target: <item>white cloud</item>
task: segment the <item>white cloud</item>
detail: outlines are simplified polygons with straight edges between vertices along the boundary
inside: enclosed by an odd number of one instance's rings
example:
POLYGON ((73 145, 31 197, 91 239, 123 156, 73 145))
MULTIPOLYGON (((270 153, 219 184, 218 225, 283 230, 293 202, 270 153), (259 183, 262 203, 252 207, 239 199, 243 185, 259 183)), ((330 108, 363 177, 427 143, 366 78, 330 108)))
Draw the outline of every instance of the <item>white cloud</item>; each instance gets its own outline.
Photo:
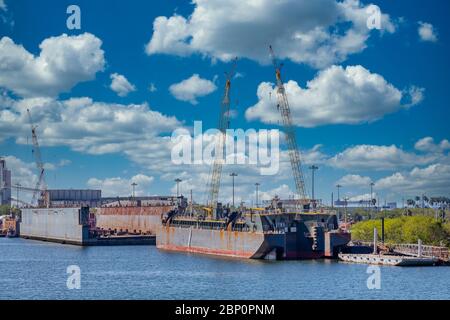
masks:
MULTIPOLYGON (((289 186, 285 184, 282 184, 282 185, 266 191, 259 191, 258 194, 259 201, 267 201, 272 199, 276 196, 277 196, 282 199, 288 199, 294 195, 295 193, 291 190, 289 186)), ((255 189, 254 194, 255 199, 254 202, 256 199, 256 191, 255 189)))
POLYGON ((72 161, 68 159, 61 159, 57 165, 60 167, 63 167, 68 166, 72 164, 72 161))
MULTIPOLYGON (((375 6, 361 4, 359 0, 347 0, 340 2, 333 0, 296 0, 274 1, 269 0, 253 1, 230 0, 225 2, 220 0, 194 0, 195 9, 188 18, 175 14, 171 17, 159 16, 153 21, 153 35, 146 47, 147 54, 163 53, 184 56, 196 53, 224 61, 230 61, 234 56, 244 57, 264 63, 269 63, 268 47, 271 43, 276 48, 277 54, 281 59, 286 58, 298 63, 306 63, 319 68, 345 60, 348 55, 360 52, 366 48, 366 42, 371 32, 367 26, 367 22, 375 6)), ((387 14, 381 14, 381 32, 394 32, 396 28, 387 14)))
POLYGON ((87 185, 89 188, 102 189, 102 196, 110 197, 121 196, 132 196, 132 188, 131 184, 136 182, 135 191, 135 196, 143 196, 151 194, 149 189, 154 179, 154 177, 142 174, 138 174, 129 179, 118 177, 102 179, 92 178, 88 179, 87 185))
POLYGON ((355 202, 366 201, 370 200, 372 196, 372 199, 377 199, 377 195, 376 193, 372 193, 372 195, 369 193, 365 193, 367 194, 363 194, 349 197, 348 200, 349 201, 355 202))
POLYGON ((7 11, 7 6, 4 0, 0 0, 0 10, 7 11))
POLYGON ((111 90, 112 90, 117 93, 120 97, 124 97, 128 95, 131 92, 136 90, 136 87, 127 80, 126 77, 117 73, 114 73, 110 75, 110 77, 112 81, 110 86, 111 90))
POLYGON ((415 149, 425 152, 438 153, 445 152, 446 150, 450 150, 450 142, 446 139, 444 139, 438 144, 435 143, 433 138, 431 137, 426 137, 417 141, 415 145, 415 149))
POLYGON ((212 81, 200 78, 198 74, 194 74, 189 78, 181 81, 180 83, 172 84, 169 88, 170 93, 177 99, 183 101, 187 101, 194 105, 198 103, 197 98, 205 96, 215 91, 217 87, 212 81))
MULTIPOLYGON (((7 168, 11 171, 11 181, 13 186, 20 184, 22 187, 35 188, 38 178, 35 172, 37 171, 36 166, 33 162, 25 162, 18 158, 14 156, 7 155, 2 157, 5 159, 7 168)), ((27 203, 31 203, 32 199, 33 193, 28 191, 19 190, 19 200, 23 201, 27 203)), ((17 199, 17 189, 13 188, 12 193, 12 198, 17 199)))
POLYGON ((26 187, 34 188, 37 181, 37 175, 33 172, 37 171, 35 164, 31 162, 29 163, 25 162, 18 158, 14 156, 4 156, 6 163, 7 168, 11 171, 11 175, 12 185, 19 184, 26 187))
POLYGON ((344 176, 335 183, 346 187, 359 186, 368 186, 372 181, 370 177, 367 177, 353 174, 349 174, 349 175, 344 176))
POLYGON ((438 40, 437 36, 436 31, 432 24, 419 21, 418 33, 422 41, 436 42, 438 40))
POLYGON ((346 149, 329 159, 327 163, 332 166, 337 168, 355 170, 387 170, 408 167, 412 167, 416 165, 426 165, 436 160, 436 157, 432 155, 419 155, 414 153, 410 153, 403 150, 394 145, 388 146, 366 145, 357 145, 346 149))
POLYGON ((102 41, 90 33, 86 33, 76 36, 69 36, 65 34, 57 37, 51 37, 44 40, 39 46, 41 50, 39 56, 35 56, 29 52, 21 45, 15 44, 11 38, 3 37, 0 41, 0 86, 5 88, 23 97, 50 96, 56 96, 60 93, 68 91, 78 83, 94 79, 97 72, 103 70, 105 63, 104 52, 101 48, 102 41))
POLYGON ((16 138, 16 144, 27 144, 26 137, 30 135, 30 129, 26 109, 30 108, 34 124, 38 125, 39 142, 43 146, 66 146, 75 151, 91 154, 98 154, 128 152, 132 153, 135 148, 136 144, 146 144, 157 145, 162 139, 161 134, 169 132, 182 125, 175 117, 165 116, 159 112, 151 110, 146 103, 135 105, 109 104, 101 102, 96 102, 89 98, 73 98, 68 100, 60 101, 49 98, 30 98, 13 102, 6 100, 9 104, 0 106, 0 135, 1 139, 16 138))
MULTIPOLYGON (((381 75, 371 72, 360 65, 344 67, 338 66, 332 66, 318 73, 314 79, 308 82, 305 89, 301 88, 295 81, 290 80, 285 85, 291 109, 294 126, 311 127, 329 124, 357 124, 374 121, 381 118, 387 114, 395 112, 403 108, 408 108, 414 103, 420 102, 418 89, 412 90, 413 96, 410 103, 405 105, 401 103, 403 98, 408 98, 408 93, 402 94, 402 92, 386 81, 381 75)), ((265 123, 275 123, 280 122, 280 116, 276 106, 277 102, 276 88, 272 83, 264 82, 258 86, 257 92, 258 102, 246 110, 246 119, 251 120, 260 120, 265 123)))
POLYGON ((437 163, 439 164, 433 164, 423 168, 416 167, 409 172, 397 172, 390 176, 378 180, 375 185, 376 188, 384 190, 388 190, 405 195, 418 195, 425 193, 429 196, 437 195, 442 196, 448 196, 450 188, 450 165, 437 163))

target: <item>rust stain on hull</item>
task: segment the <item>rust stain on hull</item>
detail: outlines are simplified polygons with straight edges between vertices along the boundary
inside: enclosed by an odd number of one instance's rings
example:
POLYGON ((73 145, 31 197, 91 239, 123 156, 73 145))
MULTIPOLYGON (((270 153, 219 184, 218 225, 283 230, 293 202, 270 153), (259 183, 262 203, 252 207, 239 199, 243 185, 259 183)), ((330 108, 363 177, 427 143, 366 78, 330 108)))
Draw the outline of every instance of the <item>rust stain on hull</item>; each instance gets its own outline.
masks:
POLYGON ((173 206, 168 205, 166 206, 130 207, 105 207, 99 208, 96 214, 96 226, 99 228, 115 230, 127 230, 130 232, 142 233, 155 235, 161 223, 161 216, 173 209, 173 206))

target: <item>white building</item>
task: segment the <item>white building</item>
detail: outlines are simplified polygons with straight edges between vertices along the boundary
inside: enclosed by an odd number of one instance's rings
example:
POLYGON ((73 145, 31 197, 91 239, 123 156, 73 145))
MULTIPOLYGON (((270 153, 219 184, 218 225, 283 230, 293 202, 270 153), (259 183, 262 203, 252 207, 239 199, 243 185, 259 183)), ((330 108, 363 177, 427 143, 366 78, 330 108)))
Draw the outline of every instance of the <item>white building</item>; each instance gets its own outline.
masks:
POLYGON ((11 171, 6 169, 6 161, 2 158, 0 158, 0 205, 11 205, 11 171))

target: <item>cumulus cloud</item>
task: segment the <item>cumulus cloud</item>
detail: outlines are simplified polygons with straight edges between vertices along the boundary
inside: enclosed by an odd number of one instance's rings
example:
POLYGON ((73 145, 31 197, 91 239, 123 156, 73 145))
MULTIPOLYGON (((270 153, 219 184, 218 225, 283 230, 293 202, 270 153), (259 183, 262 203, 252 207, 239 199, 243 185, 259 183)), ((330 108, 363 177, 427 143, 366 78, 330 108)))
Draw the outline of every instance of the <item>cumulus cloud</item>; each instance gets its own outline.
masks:
POLYGON ((136 87, 127 80, 125 76, 122 75, 117 73, 114 73, 110 75, 110 77, 112 81, 110 85, 111 90, 112 90, 117 93, 120 97, 124 97, 126 96, 131 92, 136 90, 136 87))
POLYGON ((169 88, 170 93, 177 99, 183 101, 187 101, 194 105, 198 104, 197 98, 205 96, 215 91, 217 87, 212 81, 200 78, 198 74, 194 74, 189 78, 184 80, 178 83, 172 84, 169 88))
POLYGON ((0 0, 0 10, 7 11, 7 6, 4 0, 0 0))
MULTIPOLYGON (((2 155, 6 162, 7 169, 11 171, 11 182, 13 186, 20 184, 23 187, 34 188, 38 180, 38 176, 36 174, 36 165, 32 162, 26 162, 14 156, 8 155, 4 156, 2 155)), ((31 192, 27 192, 19 191, 19 200, 23 201, 27 203, 31 203, 33 194, 31 192)), ((17 199, 16 189, 14 189, 12 193, 12 198, 17 199)))
POLYGON ((60 36, 47 38, 39 45, 40 54, 35 56, 29 52, 21 45, 15 44, 13 40, 4 36, 0 41, 0 86, 5 88, 23 97, 50 96, 56 96, 60 93, 68 91, 78 83, 94 79, 97 72, 103 70, 105 62, 103 49, 101 49, 102 41, 90 33, 86 33, 76 36, 69 36, 65 34, 60 36))
POLYGON ((35 188, 34 187, 38 179, 37 175, 34 173, 37 171, 35 163, 29 162, 25 162, 18 158, 14 156, 7 155, 2 157, 5 159, 7 168, 11 171, 11 180, 13 186, 19 184, 23 186, 35 188))
MULTIPOLYGON (((305 89, 301 88, 297 82, 290 80, 285 85, 291 109, 294 125, 304 127, 312 127, 329 124, 357 124, 374 121, 381 118, 385 115, 411 106, 420 102, 419 92, 423 91, 416 89, 403 93, 385 80, 381 75, 372 72, 359 65, 345 67, 339 66, 332 66, 318 73, 314 79, 308 82, 305 89), (415 95, 408 104, 402 104, 402 99, 407 98, 411 92, 415 95)), ((257 92, 258 102, 246 110, 246 119, 251 120, 260 120, 265 123, 275 123, 280 122, 280 116, 276 106, 277 96, 276 88, 272 83, 264 82, 258 86, 257 92)))
MULTIPOLYGON (((259 201, 269 201, 275 197, 276 196, 277 196, 282 199, 288 199, 294 195, 295 193, 290 188, 287 184, 283 184, 279 186, 265 191, 263 190, 258 192, 258 195, 259 201)), ((256 189, 254 193, 255 201, 256 199, 256 189)))
POLYGON ((450 165, 436 163, 423 168, 416 167, 408 172, 397 172, 388 177, 382 178, 376 181, 375 187, 379 189, 388 190, 402 194, 408 195, 425 193, 428 195, 448 195, 450 188, 450 165))
POLYGON ((349 174, 344 176, 335 183, 338 184, 342 185, 346 187, 361 186, 368 186, 372 181, 370 177, 362 176, 353 174, 349 174))
POLYGON ((131 184, 136 182, 135 191, 135 196, 143 196, 151 194, 149 189, 154 179, 154 177, 142 174, 138 174, 129 179, 119 177, 107 178, 103 179, 91 178, 87 181, 87 185, 89 188, 102 189, 102 196, 110 197, 121 196, 132 196, 132 188, 131 184))
POLYGON ((419 24, 418 31, 419 36, 422 41, 435 42, 438 40, 436 31, 432 24, 420 21, 417 23, 419 24))
POLYGON ((395 32, 395 27, 388 14, 381 13, 380 9, 373 5, 364 5, 358 0, 347 0, 340 2, 333 0, 323 0, 249 1, 231 0, 226 2, 219 0, 194 0, 195 9, 188 18, 175 14, 171 17, 159 16, 153 21, 153 34, 146 47, 147 55, 161 53, 185 56, 196 53, 224 61, 230 61, 234 56, 244 57, 264 63, 269 63, 268 48, 270 43, 276 48, 278 56, 282 59, 289 59, 298 63, 305 63, 320 68, 346 59, 348 55, 360 52, 366 48, 366 42, 372 32, 367 26, 368 20, 374 12, 379 13, 381 32, 395 32))
POLYGON ((146 103, 125 105, 110 103, 96 102, 89 98, 73 98, 61 101, 50 98, 29 98, 12 102, 8 100, 9 106, 0 105, 0 137, 4 139, 9 138, 16 138, 16 144, 26 144, 26 139, 30 131, 26 109, 30 108, 34 122, 38 125, 40 144, 44 146, 66 146, 75 151, 91 154, 104 154, 109 153, 132 152, 136 144, 158 144, 161 139, 160 135, 169 132, 182 125, 175 117, 165 116, 159 112, 151 110, 146 103))
POLYGON ((348 200, 352 202, 358 202, 365 201, 369 201, 371 198, 372 196, 372 199, 376 199, 377 198, 377 194, 376 193, 372 193, 372 195, 369 193, 365 193, 367 194, 362 194, 354 196, 349 197, 348 200))
POLYGON ((417 141, 415 145, 415 149, 416 149, 423 152, 441 153, 450 150, 450 144, 449 140, 445 139, 444 139, 439 143, 435 143, 433 138, 431 137, 426 137, 417 141))
POLYGON ((385 170, 402 168, 407 167, 412 167, 416 165, 426 165, 436 160, 435 156, 426 154, 424 155, 420 155, 402 150, 402 149, 394 145, 387 146, 369 145, 358 145, 356 146, 350 147, 330 158, 327 162, 329 165, 337 168, 355 170, 385 170))

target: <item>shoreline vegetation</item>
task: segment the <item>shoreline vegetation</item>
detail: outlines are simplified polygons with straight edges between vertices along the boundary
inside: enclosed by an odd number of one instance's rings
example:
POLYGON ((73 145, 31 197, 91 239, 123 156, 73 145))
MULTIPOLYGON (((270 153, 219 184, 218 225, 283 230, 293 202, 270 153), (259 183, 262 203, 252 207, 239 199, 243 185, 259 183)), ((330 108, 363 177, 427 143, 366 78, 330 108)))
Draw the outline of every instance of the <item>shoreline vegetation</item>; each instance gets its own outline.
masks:
MULTIPOLYGON (((385 244, 416 243, 420 238, 424 245, 445 246, 450 247, 450 222, 430 215, 416 215, 412 216, 385 217, 385 244)), ((381 219, 375 219, 358 222, 351 227, 352 239, 363 241, 373 241, 373 230, 377 227, 379 240, 381 240, 381 219)))

